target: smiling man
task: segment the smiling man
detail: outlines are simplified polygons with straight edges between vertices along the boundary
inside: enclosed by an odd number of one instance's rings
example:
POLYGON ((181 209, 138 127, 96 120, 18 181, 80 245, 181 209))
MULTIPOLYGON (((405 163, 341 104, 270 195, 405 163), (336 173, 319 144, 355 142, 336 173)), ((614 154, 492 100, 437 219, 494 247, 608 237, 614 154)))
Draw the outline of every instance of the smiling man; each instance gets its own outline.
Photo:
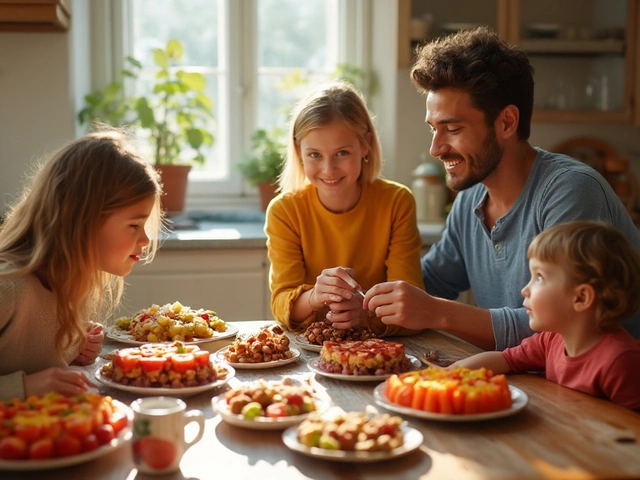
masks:
MULTIPOLYGON (((427 293, 402 282, 380 283, 367 292, 364 305, 385 323, 412 328, 435 328, 449 332, 483 348, 500 350, 515 345, 532 334, 520 291, 529 281, 527 246, 538 233, 554 225, 574 220, 601 220, 616 226, 634 246, 640 247, 640 235, 621 202, 603 177, 590 167, 574 159, 533 147, 529 141, 534 92, 533 70, 525 53, 504 42, 491 30, 482 27, 437 40, 422 47, 411 72, 413 84, 426 95, 426 122, 433 134, 430 154, 443 162, 449 187, 459 192, 449 215, 442 237, 422 259, 422 273, 427 293), (473 291, 478 308, 452 301, 470 287, 473 291)), ((636 338, 640 337, 640 315, 636 315, 624 325, 636 338)))

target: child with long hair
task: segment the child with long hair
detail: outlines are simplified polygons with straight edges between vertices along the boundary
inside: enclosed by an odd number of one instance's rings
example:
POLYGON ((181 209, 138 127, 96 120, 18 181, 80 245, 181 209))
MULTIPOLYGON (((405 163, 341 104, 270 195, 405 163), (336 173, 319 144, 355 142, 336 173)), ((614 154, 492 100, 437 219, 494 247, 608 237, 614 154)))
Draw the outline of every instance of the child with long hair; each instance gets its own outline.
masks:
POLYGON ((305 326, 315 320, 325 319, 338 328, 368 326, 379 335, 409 334, 415 331, 395 326, 386 326, 362 308, 362 297, 355 292, 363 287, 367 289, 380 282, 402 280, 424 289, 420 268, 421 237, 417 226, 415 201, 408 187, 381 178, 382 156, 377 133, 362 94, 349 83, 336 81, 318 87, 301 100, 294 109, 288 137, 288 147, 285 165, 279 181, 280 194, 272 201, 267 209, 265 230, 270 263, 271 308, 275 318, 291 328, 305 326))
POLYGON ((525 298, 524 305, 530 318, 530 327, 540 333, 524 339, 520 345, 500 352, 484 352, 459 361, 452 365, 473 368, 486 367, 496 373, 543 371, 547 379, 567 387, 598 397, 606 398, 617 404, 640 412, 640 383, 636 378, 640 360, 640 341, 634 339, 621 325, 621 321, 640 309, 640 254, 614 226, 598 222, 575 221, 549 228, 538 235, 528 247, 531 279, 521 292, 525 298))
POLYGON ((41 166, 17 203, 10 210, 0 230, 0 386, 0 399, 38 395, 53 391, 71 395, 84 391, 92 385, 81 370, 66 368, 71 364, 92 363, 101 351, 102 325, 94 321, 107 314, 118 304, 123 290, 123 278, 141 258, 149 262, 155 253, 163 219, 160 204, 161 186, 156 172, 137 151, 124 133, 106 129, 85 136, 65 146, 41 166))

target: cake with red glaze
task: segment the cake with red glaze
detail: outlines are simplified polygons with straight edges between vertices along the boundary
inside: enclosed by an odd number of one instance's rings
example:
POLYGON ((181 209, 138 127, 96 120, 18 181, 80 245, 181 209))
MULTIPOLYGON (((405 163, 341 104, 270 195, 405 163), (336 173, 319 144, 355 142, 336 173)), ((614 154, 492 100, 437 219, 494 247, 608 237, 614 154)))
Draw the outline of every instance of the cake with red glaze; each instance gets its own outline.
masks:
POLYGON ((410 371, 411 364, 405 353, 405 349, 402 343, 387 341, 375 338, 359 341, 347 341, 343 342, 325 341, 323 345, 318 363, 319 368, 329 373, 352 375, 385 375, 410 371))

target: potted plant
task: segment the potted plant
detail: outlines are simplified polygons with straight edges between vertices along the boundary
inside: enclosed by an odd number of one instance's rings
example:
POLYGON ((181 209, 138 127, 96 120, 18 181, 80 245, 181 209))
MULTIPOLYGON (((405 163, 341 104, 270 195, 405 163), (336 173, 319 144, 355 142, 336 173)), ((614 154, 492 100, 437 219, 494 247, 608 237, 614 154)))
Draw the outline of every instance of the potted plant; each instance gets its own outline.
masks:
POLYGON ((265 211, 269 202, 275 195, 277 188, 277 180, 282 170, 286 148, 285 136, 284 131, 277 127, 270 130, 260 129, 254 132, 251 138, 251 154, 246 157, 244 161, 238 164, 238 168, 244 177, 254 186, 258 187, 260 195, 262 211, 265 211))
MULTIPOLYGON (((123 81, 113 82, 102 89, 85 96, 85 107, 77 114, 81 124, 99 121, 115 126, 132 126, 148 132, 155 167, 159 171, 164 188, 163 209, 169 213, 181 212, 184 208, 188 175, 192 163, 203 164, 205 160, 203 149, 214 144, 212 102, 205 92, 207 79, 201 74, 177 69, 176 65, 183 56, 183 45, 177 40, 171 39, 165 49, 157 48, 153 50, 153 60, 158 69, 150 95, 125 96, 123 81)), ((133 57, 127 57, 127 66, 122 71, 123 78, 137 78, 143 65, 133 57)))

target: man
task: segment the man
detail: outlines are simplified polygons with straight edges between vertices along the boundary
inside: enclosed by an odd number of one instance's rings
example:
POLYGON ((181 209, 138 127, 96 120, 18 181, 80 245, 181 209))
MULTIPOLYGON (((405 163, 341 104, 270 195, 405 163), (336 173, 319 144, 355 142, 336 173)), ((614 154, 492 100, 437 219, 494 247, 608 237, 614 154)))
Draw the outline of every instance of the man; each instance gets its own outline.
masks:
MULTIPOLYGON (((533 70, 525 53, 504 42, 491 30, 482 27, 435 41, 422 47, 410 74, 414 85, 426 94, 426 121, 433 133, 430 154, 443 162, 449 187, 459 192, 449 215, 442 237, 421 260, 426 292, 402 282, 380 283, 367 292, 364 305, 385 323, 412 328, 435 328, 451 333, 482 348, 500 350, 519 344, 522 339, 532 334, 521 291, 530 278, 526 253, 528 245, 539 232, 554 225, 574 220, 600 220, 615 225, 632 244, 640 248, 640 236, 624 207, 603 177, 590 167, 569 157, 534 148, 528 141, 533 104, 533 70), (473 291, 478 308, 451 300, 470 287, 473 291)), ((640 316, 636 315, 624 325, 636 338, 640 337, 640 316)))

